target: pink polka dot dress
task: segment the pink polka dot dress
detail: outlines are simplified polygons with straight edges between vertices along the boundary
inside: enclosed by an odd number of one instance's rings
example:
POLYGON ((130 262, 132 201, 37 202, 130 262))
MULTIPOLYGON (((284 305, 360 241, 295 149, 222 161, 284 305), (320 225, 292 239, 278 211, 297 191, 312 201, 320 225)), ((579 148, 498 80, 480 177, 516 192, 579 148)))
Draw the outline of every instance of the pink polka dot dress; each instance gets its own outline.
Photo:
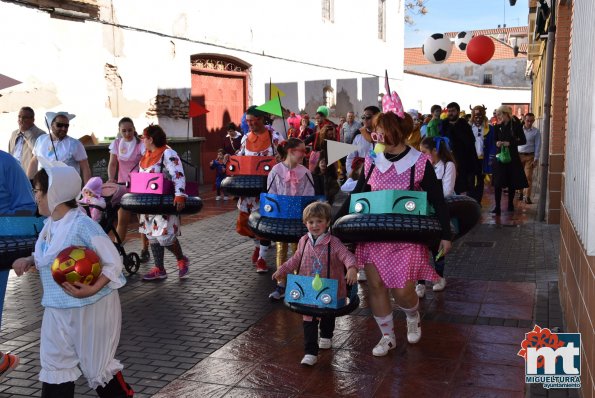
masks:
MULTIPOLYGON (((398 242, 370 242, 358 244, 355 252, 358 265, 362 266, 370 263, 375 266, 386 288, 404 288, 407 282, 420 280, 437 281, 439 277, 429 262, 429 252, 427 246, 418 243, 398 242)), ((410 149, 410 153, 395 163, 406 162, 399 167, 405 169, 402 173, 398 173, 396 165, 388 165, 382 153, 377 155, 376 163, 368 182, 372 191, 387 190, 409 190, 411 167, 415 162, 415 169, 414 186, 415 190, 422 190, 420 184, 423 178, 426 165, 429 157, 420 153, 414 149, 410 149)), ((366 157, 364 170, 367 176, 373 162, 371 157, 366 157)))

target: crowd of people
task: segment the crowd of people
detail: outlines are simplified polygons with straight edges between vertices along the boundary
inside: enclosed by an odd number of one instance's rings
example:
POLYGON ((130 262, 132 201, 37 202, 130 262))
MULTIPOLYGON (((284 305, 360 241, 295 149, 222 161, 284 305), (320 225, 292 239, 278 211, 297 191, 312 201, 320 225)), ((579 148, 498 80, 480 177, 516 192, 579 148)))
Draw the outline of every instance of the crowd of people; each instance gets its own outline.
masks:
MULTIPOLYGON (((459 105, 453 101, 444 108, 435 104, 427 115, 391 107, 365 106, 359 122, 352 110, 335 125, 326 106, 319 106, 312 121, 307 113, 288 115, 286 131, 275 131, 270 122, 270 115, 252 106, 245 111, 245 130, 231 123, 211 167, 216 174, 217 201, 229 199, 220 188, 230 156, 274 156, 279 161, 268 174, 268 193, 293 196, 325 195, 326 201, 313 203, 304 210, 303 221, 309 232, 295 245, 258 238, 248 226, 249 214, 259 208, 257 197, 239 197, 236 232, 255 241, 251 259, 257 273, 268 273, 267 251, 276 247, 275 288, 268 297, 275 301, 284 298, 287 273, 309 275, 326 262, 332 278, 340 280, 340 294, 345 297, 345 285, 367 280, 371 309, 382 336, 371 354, 384 357, 396 346, 391 296, 407 316, 407 341, 413 345, 421 339, 419 300, 425 296, 426 281, 431 281, 434 292, 446 289, 445 258, 451 247, 451 226, 444 198, 456 194, 469 196, 481 204, 487 180, 494 187, 494 215, 500 216, 502 191, 507 190, 509 211, 514 211, 515 195, 531 205, 531 178, 539 159, 540 139, 533 114, 527 113, 521 123, 504 104, 494 112, 497 122, 489 121, 484 106, 475 106, 468 117, 462 114, 459 105), (359 243, 350 251, 328 230, 332 221, 330 204, 346 193, 389 189, 425 191, 442 227, 441 243, 432 249, 420 243, 390 242, 359 243), (354 150, 339 162, 329 163, 328 140, 354 145, 354 150)), ((18 260, 13 266, 19 276, 33 267, 39 271, 44 289, 42 304, 45 308, 41 340, 41 374, 44 397, 66 397, 74 395, 74 382, 82 373, 101 397, 125 397, 134 394, 122 377, 122 365, 114 358, 119 339, 121 312, 117 289, 125 284, 120 256, 106 233, 96 223, 77 208, 77 201, 101 207, 101 180, 91 174, 84 145, 67 134, 74 115, 64 112, 46 114, 49 135, 35 125, 34 109, 25 106, 18 113, 18 129, 11 134, 8 153, 0 152, 4 177, 0 185, 0 214, 12 214, 24 208, 48 217, 32 256, 18 260), (50 266, 57 253, 73 243, 91 248, 102 258, 103 270, 99 282, 92 286, 79 284, 58 286, 51 278, 50 266), (99 317, 105 322, 92 322, 99 317)), ((179 155, 167 145, 167 133, 158 125, 147 126, 139 135, 131 119, 124 117, 118 124, 119 137, 111 144, 107 182, 125 185, 133 172, 162 173, 174 184, 174 206, 180 212, 186 203, 186 183, 179 155)), ((142 241, 141 256, 143 263, 153 259, 154 265, 142 278, 147 282, 168 278, 163 256, 166 249, 174 255, 179 278, 188 278, 191 260, 184 255, 179 239, 181 226, 179 216, 139 214, 138 220, 142 241)), ((304 317, 305 354, 301 364, 315 365, 319 349, 331 349, 335 317, 304 317)), ((123 240, 136 215, 120 208, 116 231, 123 240)), ((16 355, 0 353, 0 377, 19 364, 16 355)), ((6 285, 7 273, 0 273, 0 285, 6 285)))

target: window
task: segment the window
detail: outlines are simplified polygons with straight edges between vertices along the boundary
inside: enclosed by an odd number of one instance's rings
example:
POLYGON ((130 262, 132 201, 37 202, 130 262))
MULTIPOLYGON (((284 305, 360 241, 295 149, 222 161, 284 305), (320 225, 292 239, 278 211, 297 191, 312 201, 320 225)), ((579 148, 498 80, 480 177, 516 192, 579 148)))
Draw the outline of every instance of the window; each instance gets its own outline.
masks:
POLYGON ((378 38, 381 40, 386 41, 386 0, 378 0, 378 38))
POLYGON ((486 85, 492 85, 492 74, 490 73, 485 73, 483 79, 483 84, 486 85))
POLYGON ((334 0, 321 0, 322 2, 322 16, 323 20, 331 22, 334 22, 334 0))
POLYGON ((334 105, 334 90, 331 86, 326 86, 323 90, 324 103, 329 109, 333 107, 334 105))
POLYGON ((473 66, 465 66, 464 73, 466 77, 473 76, 473 66))

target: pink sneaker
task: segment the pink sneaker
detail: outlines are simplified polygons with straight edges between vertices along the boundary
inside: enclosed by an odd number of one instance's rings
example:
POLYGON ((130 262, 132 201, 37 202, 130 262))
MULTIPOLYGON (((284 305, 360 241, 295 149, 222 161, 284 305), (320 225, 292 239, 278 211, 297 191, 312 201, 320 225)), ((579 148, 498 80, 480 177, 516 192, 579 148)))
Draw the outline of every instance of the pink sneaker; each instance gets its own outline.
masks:
POLYGON ((150 281, 160 279, 166 279, 167 275, 165 269, 162 270, 157 267, 153 267, 149 272, 142 277, 142 279, 146 281, 150 281))
POLYGON ((179 272, 179 279, 183 279, 188 277, 189 267, 189 260, 185 255, 182 260, 178 260, 177 264, 179 272))

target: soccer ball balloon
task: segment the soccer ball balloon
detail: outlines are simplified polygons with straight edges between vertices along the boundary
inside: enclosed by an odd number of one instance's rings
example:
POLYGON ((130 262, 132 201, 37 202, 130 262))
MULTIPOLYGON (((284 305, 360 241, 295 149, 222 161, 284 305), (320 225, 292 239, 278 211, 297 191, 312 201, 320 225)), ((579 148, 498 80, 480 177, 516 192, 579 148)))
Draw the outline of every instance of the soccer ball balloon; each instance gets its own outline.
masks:
POLYGON ((92 286, 101 274, 101 266, 99 257, 94 251, 85 247, 75 246, 70 246, 59 253, 51 266, 52 276, 57 283, 61 285, 65 282, 71 283, 78 282, 92 286))
POLYGON ((432 35, 426 39, 422 48, 422 52, 424 56, 429 62, 437 64, 444 62, 450 55, 452 50, 452 42, 446 37, 442 34, 438 33, 432 35))
POLYGON ((469 31, 461 31, 463 32, 459 32, 455 39, 455 45, 460 51, 465 52, 468 44, 469 42, 473 37, 473 33, 469 31))

